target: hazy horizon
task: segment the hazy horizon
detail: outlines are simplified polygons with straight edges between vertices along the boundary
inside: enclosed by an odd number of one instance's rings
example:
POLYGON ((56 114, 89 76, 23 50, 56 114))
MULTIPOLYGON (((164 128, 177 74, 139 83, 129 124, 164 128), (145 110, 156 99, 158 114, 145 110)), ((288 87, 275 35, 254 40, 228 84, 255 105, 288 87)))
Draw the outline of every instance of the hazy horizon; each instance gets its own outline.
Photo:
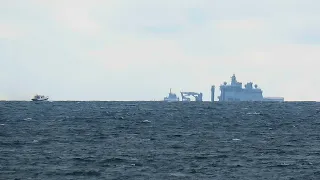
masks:
POLYGON ((163 0, 159 1, 141 0, 131 1, 125 0, 0 0, 0 7, 0 100, 29 100, 36 93, 50 96, 50 100, 147 100, 161 100, 168 95, 170 87, 177 95, 181 91, 203 92, 205 101, 210 100, 210 90, 212 85, 216 85, 216 96, 220 95, 219 86, 226 80, 229 84, 231 75, 235 73, 241 83, 252 82, 262 88, 264 97, 284 97, 286 101, 320 101, 319 93, 320 89, 319 79, 320 51, 320 25, 317 21, 320 17, 320 13, 317 9, 320 1, 310 0, 275 0, 263 1, 245 0, 241 1, 231 0, 163 0))

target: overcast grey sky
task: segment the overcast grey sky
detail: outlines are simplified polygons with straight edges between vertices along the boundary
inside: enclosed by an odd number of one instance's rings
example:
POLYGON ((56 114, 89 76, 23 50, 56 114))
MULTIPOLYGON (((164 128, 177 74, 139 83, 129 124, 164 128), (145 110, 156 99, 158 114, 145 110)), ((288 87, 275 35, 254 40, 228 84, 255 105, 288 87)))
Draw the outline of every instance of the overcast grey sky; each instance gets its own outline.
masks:
MULTIPOLYGON (((234 72, 240 82, 254 81, 263 89, 264 96, 283 96, 287 100, 320 100, 320 72, 320 22, 320 0, 269 0, 265 1, 247 0, 89 0, 0 0, 0 99, 13 100, 28 100, 36 93, 48 95, 54 100, 161 100, 168 92, 170 87, 177 94, 180 90, 202 92, 205 100, 210 100, 210 85, 218 86, 224 81, 228 81, 234 72)), ((220 94, 217 86, 216 95, 220 94)))

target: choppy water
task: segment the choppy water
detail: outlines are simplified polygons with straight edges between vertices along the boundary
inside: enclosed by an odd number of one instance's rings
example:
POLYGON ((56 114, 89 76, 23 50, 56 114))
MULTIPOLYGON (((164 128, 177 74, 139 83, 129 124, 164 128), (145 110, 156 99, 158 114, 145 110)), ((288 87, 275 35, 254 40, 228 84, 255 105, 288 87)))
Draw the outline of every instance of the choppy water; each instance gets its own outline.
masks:
POLYGON ((239 180, 284 179, 288 180, 299 179, 320 179, 320 104, 312 102, 286 103, 197 103, 130 102, 0 102, 0 179, 60 179, 171 179, 235 179, 239 180))

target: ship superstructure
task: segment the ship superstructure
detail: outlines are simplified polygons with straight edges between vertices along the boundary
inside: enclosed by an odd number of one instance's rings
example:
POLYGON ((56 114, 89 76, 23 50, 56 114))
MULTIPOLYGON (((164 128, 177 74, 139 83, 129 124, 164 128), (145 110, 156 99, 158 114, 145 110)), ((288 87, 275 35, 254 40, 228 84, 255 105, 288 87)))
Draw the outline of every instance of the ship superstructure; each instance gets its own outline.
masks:
MULTIPOLYGON (((249 82, 245 84, 244 88, 242 87, 242 83, 237 81, 235 74, 231 77, 231 83, 227 85, 227 82, 225 82, 221 85, 220 86, 220 91, 221 93, 219 97, 218 95, 218 100, 221 101, 284 101, 284 99, 282 98, 264 98, 263 96, 263 92, 256 83, 253 87, 253 82, 249 82)), ((212 90, 214 91, 214 87, 212 90)), ((211 93, 214 94, 214 92, 211 93)))

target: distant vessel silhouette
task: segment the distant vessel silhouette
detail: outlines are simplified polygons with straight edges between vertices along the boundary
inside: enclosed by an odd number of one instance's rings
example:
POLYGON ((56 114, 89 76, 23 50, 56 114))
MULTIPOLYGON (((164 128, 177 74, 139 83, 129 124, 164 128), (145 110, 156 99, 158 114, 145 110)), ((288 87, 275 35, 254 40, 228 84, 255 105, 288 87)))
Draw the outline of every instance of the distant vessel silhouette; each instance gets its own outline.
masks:
POLYGON ((179 101, 179 96, 178 98, 176 94, 171 92, 171 88, 170 87, 170 91, 167 97, 164 97, 164 101, 169 102, 174 102, 179 101))
POLYGON ((35 101, 46 101, 50 98, 47 96, 41 95, 35 94, 37 95, 33 95, 35 96, 30 100, 35 101))
MULTIPOLYGON (((218 97, 219 101, 284 101, 284 98, 280 97, 272 97, 264 98, 262 94, 262 90, 255 84, 253 88, 253 82, 249 82, 245 84, 245 88, 242 88, 242 83, 237 81, 235 74, 231 77, 231 84, 227 84, 227 82, 224 82, 220 87, 221 94, 218 97)), ((211 91, 215 91, 213 87, 211 91)), ((214 92, 211 93, 214 94, 214 92)))

